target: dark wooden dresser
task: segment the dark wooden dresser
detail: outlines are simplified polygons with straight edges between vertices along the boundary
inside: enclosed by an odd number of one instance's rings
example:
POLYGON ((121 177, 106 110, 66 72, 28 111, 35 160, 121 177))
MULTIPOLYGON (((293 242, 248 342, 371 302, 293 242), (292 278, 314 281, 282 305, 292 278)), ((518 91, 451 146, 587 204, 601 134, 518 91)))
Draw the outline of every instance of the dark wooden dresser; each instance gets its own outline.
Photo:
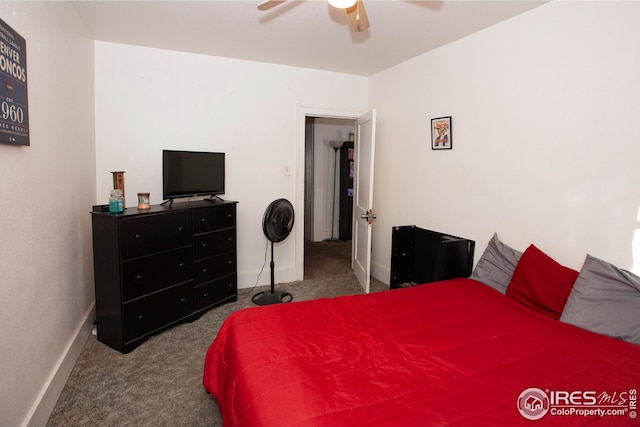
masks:
POLYGON ((236 217, 236 201, 197 201, 193 202, 176 203, 171 206, 155 205, 145 211, 129 207, 121 214, 92 212, 95 293, 98 340, 123 353, 130 352, 148 338, 176 324, 195 320, 207 310, 220 304, 237 300, 236 217))

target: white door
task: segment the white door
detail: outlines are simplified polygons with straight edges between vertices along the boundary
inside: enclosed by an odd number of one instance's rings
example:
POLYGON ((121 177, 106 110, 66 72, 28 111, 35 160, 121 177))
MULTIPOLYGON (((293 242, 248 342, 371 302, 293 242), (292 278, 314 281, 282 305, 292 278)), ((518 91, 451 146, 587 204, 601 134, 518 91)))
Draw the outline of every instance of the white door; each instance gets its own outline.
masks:
POLYGON ((376 112, 372 110, 357 119, 357 136, 355 142, 355 157, 354 198, 352 254, 352 267, 357 278, 366 293, 370 291, 371 245, 372 223, 375 216, 372 210, 375 144, 376 112))

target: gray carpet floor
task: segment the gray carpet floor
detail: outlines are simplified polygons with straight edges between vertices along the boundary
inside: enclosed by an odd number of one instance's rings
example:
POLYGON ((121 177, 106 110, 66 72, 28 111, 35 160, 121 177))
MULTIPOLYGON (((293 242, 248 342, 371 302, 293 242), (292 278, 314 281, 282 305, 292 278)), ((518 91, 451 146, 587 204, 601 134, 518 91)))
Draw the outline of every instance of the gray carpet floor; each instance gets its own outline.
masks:
MULTIPOLYGON (((252 306, 251 297, 269 286, 239 290, 238 301, 214 308, 192 323, 176 326, 148 340, 129 354, 122 354, 97 341, 95 336, 89 336, 46 426, 172 426, 221 426, 221 419, 216 400, 203 389, 202 382, 204 356, 224 319, 233 311, 252 306)), ((362 289, 349 267, 350 243, 340 242, 330 243, 323 242, 306 246, 305 281, 276 285, 276 289, 291 292, 295 301, 362 293, 362 289)), ((372 278, 371 292, 388 289, 388 286, 372 278)))

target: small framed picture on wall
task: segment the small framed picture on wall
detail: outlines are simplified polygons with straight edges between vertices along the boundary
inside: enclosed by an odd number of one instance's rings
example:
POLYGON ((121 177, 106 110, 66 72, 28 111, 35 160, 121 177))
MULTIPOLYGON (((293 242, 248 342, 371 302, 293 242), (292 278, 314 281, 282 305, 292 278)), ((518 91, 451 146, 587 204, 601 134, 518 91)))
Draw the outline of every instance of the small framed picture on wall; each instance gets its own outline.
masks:
POLYGON ((452 149, 452 119, 451 115, 446 117, 443 117, 431 119, 431 141, 433 150, 443 150, 452 149))

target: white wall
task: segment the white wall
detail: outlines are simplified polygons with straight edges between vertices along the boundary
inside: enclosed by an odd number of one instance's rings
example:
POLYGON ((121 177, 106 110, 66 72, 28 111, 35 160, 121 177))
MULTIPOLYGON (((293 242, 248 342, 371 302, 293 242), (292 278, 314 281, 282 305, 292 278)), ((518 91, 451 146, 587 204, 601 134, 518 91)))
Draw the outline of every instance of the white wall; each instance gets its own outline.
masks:
POLYGON ((388 282, 392 226, 410 224, 476 239, 476 262, 494 231, 509 245, 523 251, 531 242, 563 264, 579 270, 587 253, 640 273, 640 259, 633 260, 632 243, 640 227, 640 175, 639 171, 640 147, 640 48, 640 2, 553 2, 370 77, 370 101, 379 111, 374 206, 379 218, 374 229, 373 263, 375 275, 388 282), (453 116, 453 151, 430 150, 430 118, 453 116))
POLYGON ((0 17, 26 40, 30 131, 30 147, 0 146, 2 240, 0 245, 0 373, 2 392, 0 402, 0 424, 8 426, 27 424, 44 425, 63 386, 92 323, 93 287, 90 210, 95 201, 93 42, 70 3, 44 2, 0 2, 0 17))
MULTIPOLYGON (((3 239, 0 245, 0 324, 0 375, 5 392, 0 404, 3 425, 43 424, 68 373, 91 314, 93 291, 89 206, 107 201, 113 170, 126 170, 127 203, 133 207, 137 191, 150 191, 153 203, 161 202, 161 150, 165 147, 228 152, 227 199, 238 200, 240 286, 252 286, 263 262, 265 244, 260 225, 265 206, 276 197, 300 198, 299 111, 364 111, 370 106, 378 109, 375 210, 379 217, 374 229, 373 267, 376 277, 388 281, 392 225, 413 224, 476 239, 476 261, 494 230, 509 244, 522 251, 531 241, 566 265, 578 269, 587 252, 637 272, 631 245, 635 234, 639 234, 640 178, 636 164, 640 154, 640 79, 639 27, 640 2, 554 2, 366 79, 361 77, 98 42, 95 46, 95 104, 94 99, 94 45, 69 2, 0 2, 0 17, 27 39, 31 147, 0 146, 3 239), (429 118, 453 115, 453 151, 430 151, 429 118)), ((294 235, 278 247, 277 281, 293 280, 294 235)))
POLYGON ((314 123, 314 207, 313 241, 321 241, 331 237, 337 238, 339 234, 339 205, 340 201, 339 186, 339 177, 334 174, 339 166, 340 151, 336 154, 333 148, 329 145, 329 141, 348 141, 349 132, 355 132, 355 122, 351 120, 328 118, 315 118, 314 123), (334 177, 335 175, 335 194, 334 191, 334 177), (333 219, 333 231, 332 228, 332 217, 333 219))
MULTIPOLYGON (((152 204, 162 202, 161 149, 182 149, 226 152, 226 200, 238 200, 238 287, 252 287, 264 262, 266 242, 261 227, 263 211, 273 199, 284 197, 294 204, 301 225, 304 206, 296 206, 297 176, 305 173, 297 167, 299 155, 304 159, 303 142, 298 144, 297 114, 302 107, 323 107, 348 110, 365 110, 367 105, 367 78, 328 72, 100 42, 96 42, 96 189, 99 202, 106 203, 112 185, 111 171, 125 170, 126 205, 135 206, 137 192, 150 191, 152 204)), ((295 249, 296 229, 289 238, 276 246, 276 283, 295 280, 295 249)), ((269 274, 262 274, 259 284, 269 284, 269 274)))

